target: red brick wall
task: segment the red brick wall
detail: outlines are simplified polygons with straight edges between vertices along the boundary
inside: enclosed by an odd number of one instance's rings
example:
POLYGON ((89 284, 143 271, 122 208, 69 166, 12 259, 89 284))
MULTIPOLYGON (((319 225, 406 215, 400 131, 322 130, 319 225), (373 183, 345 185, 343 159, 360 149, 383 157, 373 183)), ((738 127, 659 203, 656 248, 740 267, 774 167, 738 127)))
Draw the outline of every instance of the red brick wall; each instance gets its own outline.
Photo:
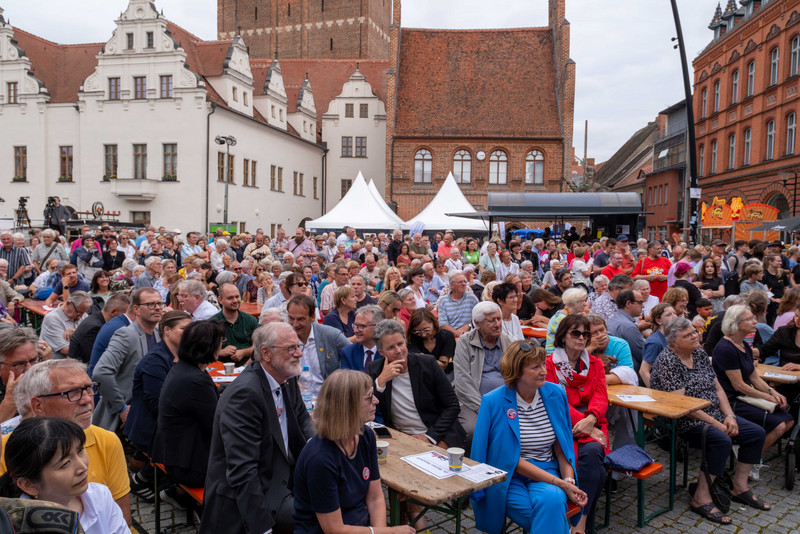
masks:
POLYGON ((648 212, 646 216, 646 227, 668 225, 667 221, 681 220, 682 216, 678 212, 678 198, 682 198, 684 194, 680 189, 680 183, 679 179, 681 171, 676 169, 671 169, 648 176, 645 181, 644 188, 644 211, 648 212), (668 194, 661 193, 662 201, 658 203, 658 188, 662 187, 662 192, 665 185, 668 189, 668 194), (654 202, 651 203, 651 188, 653 188, 653 193, 654 202))

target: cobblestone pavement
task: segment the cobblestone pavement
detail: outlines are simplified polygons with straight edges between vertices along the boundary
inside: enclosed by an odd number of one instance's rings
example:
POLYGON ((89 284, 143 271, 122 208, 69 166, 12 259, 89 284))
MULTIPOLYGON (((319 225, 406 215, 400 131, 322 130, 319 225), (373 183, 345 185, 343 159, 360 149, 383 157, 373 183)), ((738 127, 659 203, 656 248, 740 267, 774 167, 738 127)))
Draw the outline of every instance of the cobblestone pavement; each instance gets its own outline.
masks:
MULTIPOLYGON (((637 506, 635 479, 624 478, 618 482, 618 492, 612 495, 611 527, 598 531, 602 534, 626 534, 631 532, 676 534, 680 533, 701 534, 714 531, 744 533, 800 533, 800 480, 793 491, 787 491, 784 487, 784 456, 771 460, 767 470, 762 470, 760 481, 750 485, 757 496, 772 504, 772 511, 760 511, 734 503, 729 515, 734 520, 731 526, 722 526, 704 520, 688 509, 688 493, 682 487, 682 463, 678 463, 675 509, 652 519, 645 528, 636 528, 637 506)), ((666 506, 668 495, 668 454, 653 444, 648 444, 646 449, 656 460, 665 466, 664 471, 646 482, 646 514, 666 506)), ((196 527, 185 527, 186 512, 163 503, 161 510, 162 529, 168 528, 170 532, 181 533, 197 532, 196 527)), ((150 534, 155 534, 154 506, 140 501, 134 496, 132 500, 133 518, 150 534)), ((455 523, 434 512, 428 515, 429 525, 445 520, 443 524, 430 529, 432 533, 442 533, 455 534, 455 523)), ((474 525, 474 519, 471 508, 463 513, 461 533, 478 532, 474 525)), ((690 450, 689 483, 697 477, 699 464, 699 450, 690 450)), ((602 519, 605 497, 601 497, 598 506, 598 518, 602 519)), ((777 453, 777 448, 773 447, 770 453, 777 453)))

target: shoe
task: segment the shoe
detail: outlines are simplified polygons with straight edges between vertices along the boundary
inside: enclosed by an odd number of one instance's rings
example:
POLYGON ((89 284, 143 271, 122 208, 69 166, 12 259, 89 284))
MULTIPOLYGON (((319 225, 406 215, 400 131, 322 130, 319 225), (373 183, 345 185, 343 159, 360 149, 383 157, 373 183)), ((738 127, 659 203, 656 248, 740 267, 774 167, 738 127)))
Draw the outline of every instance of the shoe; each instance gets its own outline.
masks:
POLYGON ((130 482, 131 492, 138 497, 148 503, 153 503, 155 494, 153 488, 153 484, 142 480, 139 476, 139 473, 134 473, 130 478, 130 482))
POLYGON ((768 468, 767 464, 761 463, 758 464, 754 464, 750 471, 749 476, 750 480, 757 481, 760 479, 760 471, 768 468))
POLYGON ((735 502, 747 505, 756 509, 765 511, 771 509, 771 506, 763 501, 754 496, 751 490, 748 490, 744 492, 737 495, 731 495, 732 500, 735 502))
POLYGON ((708 520, 719 524, 728 525, 732 523, 732 521, 729 517, 727 521, 723 520, 726 516, 720 511, 712 512, 714 505, 713 501, 699 507, 690 506, 690 510, 695 513, 708 520))
POLYGON ((174 507, 187 509, 193 507, 193 500, 187 495, 178 491, 175 487, 171 488, 168 488, 159 492, 159 497, 162 502, 170 504, 174 507))

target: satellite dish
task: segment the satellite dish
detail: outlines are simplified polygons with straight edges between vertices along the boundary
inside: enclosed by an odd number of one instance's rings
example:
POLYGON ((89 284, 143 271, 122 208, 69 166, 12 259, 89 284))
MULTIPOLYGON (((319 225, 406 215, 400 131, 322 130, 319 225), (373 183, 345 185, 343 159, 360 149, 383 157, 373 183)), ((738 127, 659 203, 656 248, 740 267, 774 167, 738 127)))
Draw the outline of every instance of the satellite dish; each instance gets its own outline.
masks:
POLYGON ((97 201, 92 204, 91 208, 91 212, 94 218, 97 219, 101 218, 104 213, 104 207, 102 202, 97 201))

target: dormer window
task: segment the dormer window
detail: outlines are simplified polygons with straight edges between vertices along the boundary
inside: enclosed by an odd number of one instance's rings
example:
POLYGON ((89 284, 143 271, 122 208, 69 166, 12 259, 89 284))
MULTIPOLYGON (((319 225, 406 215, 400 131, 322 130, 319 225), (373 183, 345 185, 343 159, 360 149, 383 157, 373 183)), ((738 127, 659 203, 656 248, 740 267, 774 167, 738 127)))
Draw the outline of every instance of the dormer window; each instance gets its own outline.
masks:
POLYGON ((147 48, 154 48, 154 33, 152 32, 147 32, 146 34, 147 44, 147 48))
POLYGON ((248 94, 247 92, 243 92, 242 94, 243 98, 243 103, 246 108, 248 105, 248 94))
POLYGON ((238 89, 235 87, 233 87, 232 90, 232 97, 234 102, 238 102, 238 89))
POLYGON ((18 104, 18 82, 7 82, 7 103, 12 104, 18 104))
POLYGON ((271 116, 274 120, 276 117, 276 108, 273 104, 271 107, 271 116))
POLYGON ((280 122, 283 122, 284 120, 284 114, 282 109, 280 109, 279 112, 279 118, 280 122))
POLYGON ((126 36, 126 49, 131 51, 134 47, 134 34, 132 33, 127 33, 126 36))

